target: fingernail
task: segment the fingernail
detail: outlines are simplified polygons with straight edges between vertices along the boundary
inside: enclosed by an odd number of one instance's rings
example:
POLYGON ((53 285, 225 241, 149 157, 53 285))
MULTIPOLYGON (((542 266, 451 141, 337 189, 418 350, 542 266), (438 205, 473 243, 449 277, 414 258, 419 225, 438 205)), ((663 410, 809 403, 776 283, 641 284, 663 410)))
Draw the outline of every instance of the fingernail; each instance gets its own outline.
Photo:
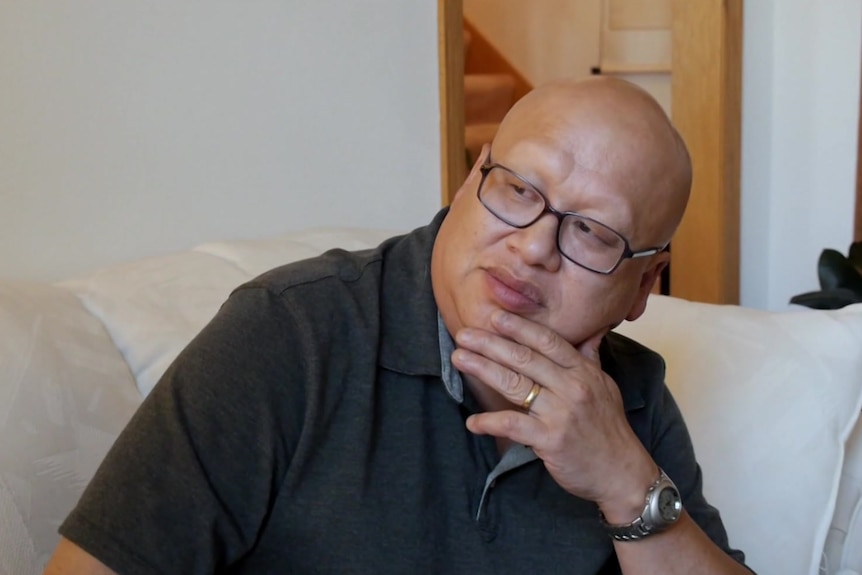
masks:
POLYGON ((456 349, 451 356, 452 362, 460 369, 471 369, 475 364, 475 359, 473 354, 469 351, 462 349, 456 349))
POLYGON ((461 329, 456 335, 455 340, 460 344, 465 344, 471 342, 473 339, 473 334, 471 330, 467 329, 461 329))

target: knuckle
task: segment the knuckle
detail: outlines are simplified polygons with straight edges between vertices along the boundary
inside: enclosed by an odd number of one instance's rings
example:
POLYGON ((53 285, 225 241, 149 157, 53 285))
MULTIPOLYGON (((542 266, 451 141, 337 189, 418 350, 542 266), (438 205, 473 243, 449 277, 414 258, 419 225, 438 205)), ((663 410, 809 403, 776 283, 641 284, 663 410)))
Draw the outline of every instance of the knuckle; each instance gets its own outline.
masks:
POLYGON ((522 386, 525 378, 519 373, 511 371, 507 371, 507 372, 501 383, 502 391, 507 394, 515 395, 522 386))
POLYGON ((543 331, 539 336, 537 342, 538 349, 545 355, 551 355, 559 348, 560 344, 559 337, 554 333, 550 331, 543 331))
POLYGON ((574 381, 570 386, 570 396, 573 401, 579 404, 586 404, 592 402, 593 393, 591 387, 582 381, 574 381))
POLYGON ((501 422, 501 427, 503 432, 507 434, 511 434, 518 430, 519 426, 518 417, 515 413, 508 413, 502 418, 501 422))
POLYGON ((525 346, 518 345, 514 347, 510 353, 510 358, 514 366, 522 367, 530 363, 534 354, 531 349, 525 346))

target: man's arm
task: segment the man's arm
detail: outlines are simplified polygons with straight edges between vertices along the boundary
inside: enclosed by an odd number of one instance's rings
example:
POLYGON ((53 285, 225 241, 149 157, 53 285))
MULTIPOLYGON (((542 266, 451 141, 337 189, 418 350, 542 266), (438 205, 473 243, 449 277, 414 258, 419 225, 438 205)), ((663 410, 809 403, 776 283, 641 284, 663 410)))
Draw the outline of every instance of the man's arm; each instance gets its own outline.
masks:
POLYGON ((686 574, 695 573, 702 574, 751 575, 751 571, 736 561, 713 543, 687 513, 683 512, 681 517, 674 526, 666 531, 638 541, 615 542, 615 551, 623 574, 651 575, 686 574))
POLYGON ((61 539, 42 575, 119 575, 115 572, 88 553, 64 537, 61 539))
POLYGON ((289 349, 293 341, 282 333, 293 320, 278 298, 263 289, 246 288, 237 291, 222 307, 217 315, 181 353, 146 399, 113 445, 76 505, 59 529, 61 535, 76 543, 61 543, 55 562, 61 573, 88 573, 90 554, 120 573, 150 573, 191 575, 212 573, 242 557, 252 546, 287 467, 289 451, 302 418, 298 389, 283 384, 302 381, 283 346, 289 349))

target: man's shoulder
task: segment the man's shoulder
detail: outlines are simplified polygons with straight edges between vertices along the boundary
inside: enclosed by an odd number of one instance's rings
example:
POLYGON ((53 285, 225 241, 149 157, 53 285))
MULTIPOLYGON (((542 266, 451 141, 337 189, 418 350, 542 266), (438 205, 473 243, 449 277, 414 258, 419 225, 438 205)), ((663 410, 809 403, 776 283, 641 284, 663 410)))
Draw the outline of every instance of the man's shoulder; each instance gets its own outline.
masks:
POLYGON ((661 355, 642 344, 621 334, 612 331, 607 334, 600 349, 602 367, 618 384, 628 405, 633 406, 663 390, 665 382, 665 363, 661 355))
POLYGON ((384 244, 375 248, 358 251, 349 251, 339 248, 329 250, 317 256, 285 264, 270 270, 242 285, 238 289, 264 289, 277 296, 306 295, 348 289, 362 280, 373 280, 379 277, 384 257, 384 244))
POLYGON ((284 346, 299 348, 337 340, 345 347, 362 346, 362 339, 372 339, 379 326, 382 261, 386 256, 379 248, 352 252, 341 249, 334 249, 314 257, 285 264, 270 270, 235 288, 219 313, 232 318, 230 326, 247 325, 253 333, 266 338, 280 340, 284 346))
POLYGON ((637 341, 619 333, 614 331, 609 331, 605 339, 608 352, 619 358, 628 358, 629 361, 641 361, 652 362, 657 361, 663 363, 661 356, 656 352, 637 341))
POLYGON ((353 293, 360 297, 371 297, 381 290, 381 284, 395 284, 395 288, 401 285, 405 276, 420 276, 427 266, 436 232, 446 212, 442 209, 430 224, 416 229, 406 234, 390 237, 374 248, 352 251, 339 248, 331 249, 317 256, 293 262, 271 269, 237 288, 234 292, 252 289, 265 290, 277 298, 311 300, 353 293))

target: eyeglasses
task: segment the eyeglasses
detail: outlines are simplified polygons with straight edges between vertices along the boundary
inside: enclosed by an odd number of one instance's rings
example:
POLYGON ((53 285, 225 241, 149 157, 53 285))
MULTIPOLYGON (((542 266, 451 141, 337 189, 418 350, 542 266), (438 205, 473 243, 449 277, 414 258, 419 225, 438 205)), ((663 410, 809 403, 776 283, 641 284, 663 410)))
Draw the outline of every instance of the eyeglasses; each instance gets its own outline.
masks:
POLYGON ((574 212, 561 212, 552 207, 546 197, 533 185, 522 176, 500 164, 490 163, 480 168, 482 175, 477 193, 479 200, 488 211, 505 223, 519 229, 528 227, 536 222, 546 213, 554 215, 558 221, 556 238, 558 250, 563 256, 577 265, 594 272, 607 275, 613 273, 624 259, 651 256, 664 250, 667 245, 634 251, 630 248, 628 240, 619 233, 601 222, 574 212))

